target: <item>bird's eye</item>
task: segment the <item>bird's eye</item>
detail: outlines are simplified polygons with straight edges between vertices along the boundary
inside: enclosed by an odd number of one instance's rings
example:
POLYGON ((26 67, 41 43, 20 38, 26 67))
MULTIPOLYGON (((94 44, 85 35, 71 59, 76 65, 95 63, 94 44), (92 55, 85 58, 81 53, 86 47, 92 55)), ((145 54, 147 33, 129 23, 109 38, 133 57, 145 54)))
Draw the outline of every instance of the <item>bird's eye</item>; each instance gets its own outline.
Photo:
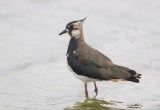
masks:
POLYGON ((74 27, 73 25, 70 25, 70 26, 71 31, 74 27))

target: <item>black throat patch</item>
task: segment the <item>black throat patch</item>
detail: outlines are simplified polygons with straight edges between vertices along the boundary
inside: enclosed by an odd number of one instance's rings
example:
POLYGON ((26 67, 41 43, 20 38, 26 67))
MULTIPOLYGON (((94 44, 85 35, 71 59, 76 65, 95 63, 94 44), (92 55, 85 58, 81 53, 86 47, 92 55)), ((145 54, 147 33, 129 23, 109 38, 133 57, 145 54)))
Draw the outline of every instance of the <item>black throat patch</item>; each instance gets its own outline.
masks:
POLYGON ((70 40, 67 52, 67 54, 72 53, 73 53, 78 46, 78 40, 74 37, 73 36, 70 40))

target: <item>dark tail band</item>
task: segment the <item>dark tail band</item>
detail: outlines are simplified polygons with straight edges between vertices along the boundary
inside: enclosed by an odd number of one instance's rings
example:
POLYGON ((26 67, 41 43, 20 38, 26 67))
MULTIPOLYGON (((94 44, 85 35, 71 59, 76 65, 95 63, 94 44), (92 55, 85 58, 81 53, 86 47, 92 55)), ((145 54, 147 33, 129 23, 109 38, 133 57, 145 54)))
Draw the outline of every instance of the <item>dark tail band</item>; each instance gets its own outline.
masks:
POLYGON ((139 79, 141 78, 141 74, 137 73, 133 70, 131 70, 127 71, 131 74, 131 77, 126 80, 133 82, 138 83, 139 83, 139 79))

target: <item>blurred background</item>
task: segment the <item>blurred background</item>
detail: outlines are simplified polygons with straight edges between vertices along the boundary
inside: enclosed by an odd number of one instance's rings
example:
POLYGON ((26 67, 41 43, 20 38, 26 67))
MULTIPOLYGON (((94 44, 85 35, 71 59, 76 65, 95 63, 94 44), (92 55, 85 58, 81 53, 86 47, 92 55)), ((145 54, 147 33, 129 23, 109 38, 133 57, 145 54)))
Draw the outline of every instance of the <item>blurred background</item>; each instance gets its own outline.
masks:
POLYGON ((160 0, 80 0, 78 1, 74 0, 0 0, 0 110, 57 110, 66 109, 64 110, 99 109, 103 110, 133 109, 156 110, 160 109, 160 82, 159 78, 160 64, 160 0), (93 83, 89 84, 90 99, 85 100, 83 83, 72 75, 67 69, 65 60, 65 56, 70 36, 68 34, 61 36, 58 35, 65 27, 68 22, 76 20, 82 19, 87 16, 84 25, 84 35, 86 42, 106 55, 115 63, 120 65, 127 66, 143 74, 140 84, 136 84, 131 82, 98 82, 97 85, 99 88, 99 95, 94 98, 93 83))

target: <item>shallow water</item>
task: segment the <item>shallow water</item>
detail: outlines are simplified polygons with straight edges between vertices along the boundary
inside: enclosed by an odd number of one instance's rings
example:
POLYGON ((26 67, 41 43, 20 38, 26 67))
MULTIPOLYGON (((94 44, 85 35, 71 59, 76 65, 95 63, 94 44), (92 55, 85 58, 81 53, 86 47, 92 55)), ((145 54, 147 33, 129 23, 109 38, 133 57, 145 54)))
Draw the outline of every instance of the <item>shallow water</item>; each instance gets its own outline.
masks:
POLYGON ((72 0, 68 1, 64 0, 13 0, 0 0, 0 110, 62 110, 60 109, 69 110, 97 109, 104 110, 135 110, 139 109, 148 110, 156 110, 160 109, 160 82, 159 78, 160 64, 160 7, 160 1, 156 0, 143 0, 139 1, 131 0, 111 1, 107 0, 89 1, 84 0, 78 1, 72 0), (86 42, 95 48, 107 55, 114 63, 132 68, 143 74, 142 78, 140 83, 124 82, 96 82, 99 90, 99 95, 95 96, 92 83, 89 84, 89 99, 85 99, 83 83, 77 79, 68 71, 64 60, 69 39, 69 35, 58 36, 68 22, 86 17, 88 17, 85 22, 84 26, 85 38, 86 42))

